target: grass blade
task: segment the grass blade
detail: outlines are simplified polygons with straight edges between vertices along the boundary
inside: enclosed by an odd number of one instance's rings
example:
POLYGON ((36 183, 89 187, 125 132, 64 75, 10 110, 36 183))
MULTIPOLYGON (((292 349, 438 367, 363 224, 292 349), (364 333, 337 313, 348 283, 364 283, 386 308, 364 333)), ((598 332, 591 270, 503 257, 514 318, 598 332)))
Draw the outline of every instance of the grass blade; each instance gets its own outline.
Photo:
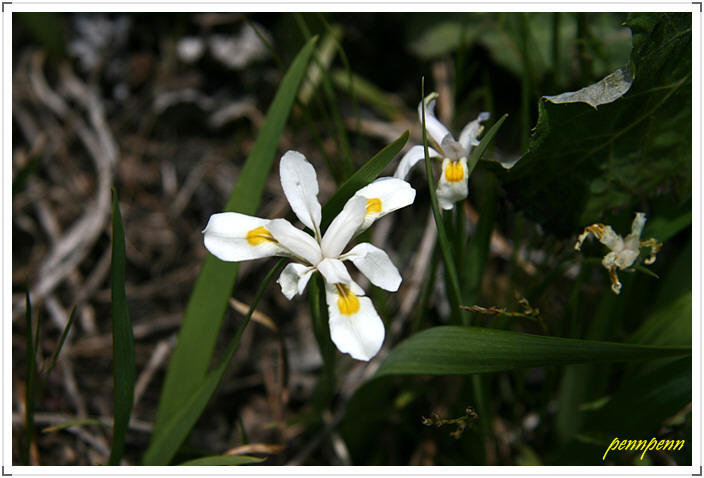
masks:
POLYGON ((181 466, 231 466, 252 464, 256 464, 265 461, 265 458, 259 458, 250 456, 241 455, 237 456, 213 456, 203 457, 178 464, 181 466))
POLYGON ((113 357, 114 385, 114 413, 113 438, 108 465, 119 465, 124 449, 124 445, 134 398, 135 370, 135 352, 134 339, 125 290, 125 261, 126 257, 124 231, 117 197, 117 193, 113 187, 112 191, 113 209, 113 234, 111 268, 111 297, 112 319, 113 357))
POLYGON ((418 333, 396 347, 384 361, 375 376, 406 374, 440 375, 455 374, 477 374, 536 367, 540 366, 653 359, 668 357, 685 356, 691 354, 691 347, 668 347, 626 344, 596 341, 570 339, 526 334, 486 328, 453 326, 439 326, 418 333))
POLYGON ((76 306, 74 306, 71 313, 68 321, 65 327, 56 349, 52 357, 48 368, 44 376, 43 384, 41 390, 45 390, 49 377, 55 366, 59 355, 64 343, 76 317, 76 306))
MULTIPOLYGON (((223 262, 208 254, 197 280, 186 310, 178 342, 171 359, 157 412, 153 440, 160 436, 166 422, 170 420, 183 404, 183 397, 190 396, 198 389, 208 371, 217 337, 228 303, 228 299, 235 284, 239 264, 223 262)), ((255 214, 273 162, 279 140, 293 104, 316 41, 314 37, 303 48, 293 62, 275 96, 266 118, 248 159, 223 210, 251 214, 255 214)))

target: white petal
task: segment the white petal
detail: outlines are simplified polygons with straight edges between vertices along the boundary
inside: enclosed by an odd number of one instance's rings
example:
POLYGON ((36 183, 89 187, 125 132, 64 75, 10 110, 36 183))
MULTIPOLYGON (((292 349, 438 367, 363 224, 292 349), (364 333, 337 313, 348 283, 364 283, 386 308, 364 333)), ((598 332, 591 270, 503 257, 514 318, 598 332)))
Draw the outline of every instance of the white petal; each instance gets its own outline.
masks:
POLYGON ((384 251, 368 243, 363 243, 356 246, 346 254, 343 257, 352 261, 359 270, 375 285, 389 291, 393 292, 397 291, 402 281, 402 279, 398 270, 384 251))
POLYGON ((477 146, 479 143, 478 137, 483 128, 482 123, 490 118, 490 112, 481 112, 476 119, 467 124, 460 134, 459 138, 459 142, 466 148, 468 152, 471 152, 472 148, 477 146))
MULTIPOLYGON (((426 115, 425 122, 426 130, 429 136, 429 142, 433 142, 435 146, 439 146, 446 135, 451 133, 436 117, 434 110, 435 109, 436 99, 438 95, 437 93, 432 93, 425 98, 426 105, 425 110, 426 115)), ((422 125, 422 103, 419 103, 418 110, 419 117, 422 125)))
POLYGON ((356 234, 360 233, 367 229, 373 222, 387 214, 401 208, 412 204, 415 198, 416 192, 407 182, 401 179, 389 177, 382 177, 356 192, 354 196, 360 196, 366 198, 366 212, 364 220, 361 226, 357 229, 356 234))
POLYGON ((317 266, 318 271, 322 274, 326 282, 332 284, 340 283, 348 285, 352 283, 352 280, 350 275, 342 261, 338 259, 326 258, 321 261, 317 266))
POLYGON ((640 251, 640 239, 646 220, 645 213, 638 212, 633 220, 631 233, 624 239, 624 247, 631 250, 640 251))
POLYGON ((316 173, 314 168, 301 153, 294 151, 288 151, 280 160, 280 178, 283 189, 292 209, 302 223, 313 231, 319 237, 319 227, 321 219, 321 206, 317 197, 319 190, 316 173))
MULTIPOLYGON (((415 145, 402 157, 394 174, 394 177, 402 179, 406 178, 411 168, 425 157, 424 152, 424 147, 421 145, 415 145)), ((440 155, 437 151, 429 147, 429 157, 439 157, 440 155)))
POLYGON ((227 212, 212 215, 206 227, 203 231, 205 247, 214 255, 222 260, 235 262, 273 256, 282 254, 284 250, 271 234, 269 229, 271 221, 234 212, 227 212))
POLYGON ((312 274, 316 270, 312 267, 306 266, 302 264, 290 263, 285 267, 277 281, 281 285, 282 293, 290 300, 297 294, 302 294, 303 291, 312 274))
POLYGON ((326 283, 326 297, 328 305, 329 325, 332 341, 342 353, 350 354, 354 359, 368 361, 380 350, 385 334, 384 325, 369 298, 357 296, 342 287, 326 283))
POLYGON ((447 134, 443 139, 441 145, 442 150, 447 158, 454 160, 460 160, 461 158, 465 158, 465 161, 468 156, 468 150, 459 142, 455 141, 451 134, 447 134))
POLYGON ((620 235, 616 234, 614 230, 609 226, 607 225, 597 230, 602 235, 595 234, 601 243, 607 246, 612 251, 618 252, 624 249, 624 244, 623 239, 620 235))
POLYGON ((337 258, 348 243, 364 220, 366 213, 366 198, 358 196, 353 196, 345 205, 343 209, 331 223, 321 241, 321 249, 324 257, 337 258))
POLYGON ((452 209, 455 203, 466 198, 468 194, 468 175, 466 159, 454 162, 446 158, 443 162, 441 174, 438 184, 437 190, 438 204, 442 209, 452 209))
POLYGON ((290 256, 310 265, 316 265, 322 258, 319 245, 314 238, 302 230, 298 229, 284 219, 274 219, 269 222, 268 228, 275 240, 284 248, 288 251, 290 256))

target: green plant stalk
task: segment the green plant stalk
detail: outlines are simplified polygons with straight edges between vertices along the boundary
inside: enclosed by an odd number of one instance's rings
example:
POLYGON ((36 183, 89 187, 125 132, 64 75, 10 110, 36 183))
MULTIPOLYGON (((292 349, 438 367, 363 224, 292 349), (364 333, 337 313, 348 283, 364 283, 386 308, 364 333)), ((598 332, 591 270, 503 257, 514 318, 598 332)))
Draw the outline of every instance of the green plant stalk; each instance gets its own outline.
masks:
POLYGON ((134 399, 135 372, 135 352, 134 339, 125 290, 125 262, 126 258, 124 230, 118 202, 116 189, 112 188, 113 210, 113 235, 111 269, 111 298, 112 320, 113 362, 114 386, 114 413, 113 438, 108 465, 119 465, 123 454, 126 435, 134 399))

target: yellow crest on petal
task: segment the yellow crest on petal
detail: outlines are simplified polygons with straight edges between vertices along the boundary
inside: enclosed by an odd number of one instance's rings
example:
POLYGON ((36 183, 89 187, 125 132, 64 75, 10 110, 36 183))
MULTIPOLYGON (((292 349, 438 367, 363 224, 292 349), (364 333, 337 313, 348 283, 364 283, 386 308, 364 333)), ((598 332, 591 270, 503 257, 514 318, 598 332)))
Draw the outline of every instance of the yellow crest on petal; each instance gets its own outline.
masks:
POLYGON ((346 315, 354 315, 360 310, 360 302, 356 295, 344 284, 334 284, 338 291, 337 306, 341 314, 346 315))
POLYGON ((270 242, 277 242, 272 236, 269 230, 264 227, 265 226, 261 226, 249 231, 246 236, 246 239, 250 245, 255 246, 263 243, 270 242))
POLYGON ((464 166, 460 161, 451 161, 448 162, 444 172, 446 180, 451 183, 456 182, 463 181, 465 173, 464 166))
POLYGON ((372 198, 367 200, 366 207, 366 215, 374 214, 382 212, 382 201, 378 198, 372 198))

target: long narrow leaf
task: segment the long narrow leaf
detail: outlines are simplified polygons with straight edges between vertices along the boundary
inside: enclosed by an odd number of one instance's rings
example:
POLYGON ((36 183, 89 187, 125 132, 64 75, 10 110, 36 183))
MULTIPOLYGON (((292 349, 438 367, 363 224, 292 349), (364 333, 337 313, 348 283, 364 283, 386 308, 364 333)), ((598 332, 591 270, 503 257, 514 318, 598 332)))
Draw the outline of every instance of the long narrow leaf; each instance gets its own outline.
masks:
POLYGON ((113 214, 113 234, 111 268, 111 298, 112 320, 113 356, 114 390, 114 413, 113 440, 108 465, 119 465, 124 449, 125 438, 133 404, 135 379, 135 352, 134 339, 131 320, 129 314, 125 289, 125 261, 126 257, 124 231, 116 191, 112 188, 113 214))
MULTIPOLYGON (((217 337, 238 272, 238 264, 223 262, 208 254, 200 272, 186 310, 177 346, 174 351, 166 377, 156 417, 153 440, 160 435, 164 426, 183 404, 183 397, 191 395, 200 386, 208 371, 217 337)), ((316 40, 312 38, 303 48, 293 62, 276 94, 250 155, 226 204, 225 210, 251 214, 256 213, 274 158, 279 140, 293 104, 316 40)))
POLYGON ((395 348, 380 366, 376 376, 403 374, 439 375, 456 374, 476 374, 553 365, 654 359, 666 357, 685 356, 691 353, 691 347, 668 347, 650 346, 570 339, 526 334, 486 328, 453 326, 441 326, 428 329, 413 336, 395 348))
POLYGON ((53 354, 47 370, 44 376, 43 383, 41 390, 45 389, 49 378, 56 364, 59 355, 61 351, 69 332, 74 322, 76 315, 76 306, 74 306, 70 315, 67 323, 61 336, 58 344, 56 349, 53 354))

